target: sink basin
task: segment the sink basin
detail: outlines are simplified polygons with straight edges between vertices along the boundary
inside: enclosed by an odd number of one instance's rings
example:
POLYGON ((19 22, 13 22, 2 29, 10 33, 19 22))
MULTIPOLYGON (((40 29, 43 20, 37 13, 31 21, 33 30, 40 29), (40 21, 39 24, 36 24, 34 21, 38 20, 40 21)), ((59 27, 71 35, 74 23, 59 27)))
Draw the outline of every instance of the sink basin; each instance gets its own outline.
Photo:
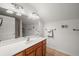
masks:
POLYGON ((27 36, 25 37, 27 41, 34 41, 42 38, 38 36, 27 36))
POLYGON ((41 37, 29 36, 25 36, 27 37, 22 37, 14 39, 7 40, 3 41, 0 42, 0 47, 9 45, 14 44, 18 42, 19 43, 23 42, 23 43, 27 44, 31 42, 37 41, 37 40, 41 39, 41 37))
POLYGON ((0 42, 0 47, 13 44, 19 42, 23 41, 24 38, 22 37, 14 39, 10 39, 3 41, 0 42))

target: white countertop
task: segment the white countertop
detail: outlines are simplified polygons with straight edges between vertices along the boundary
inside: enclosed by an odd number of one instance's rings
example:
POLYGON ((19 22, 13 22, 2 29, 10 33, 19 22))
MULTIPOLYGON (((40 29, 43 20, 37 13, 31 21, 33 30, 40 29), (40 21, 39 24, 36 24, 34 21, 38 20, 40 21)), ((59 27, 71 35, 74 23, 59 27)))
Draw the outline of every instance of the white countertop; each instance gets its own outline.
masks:
POLYGON ((30 41, 27 41, 27 37, 23 38, 25 37, 20 37, 20 38, 8 40, 0 42, 0 56, 11 56, 27 48, 28 48, 33 45, 43 40, 45 40, 45 38, 39 37, 30 37, 30 41))

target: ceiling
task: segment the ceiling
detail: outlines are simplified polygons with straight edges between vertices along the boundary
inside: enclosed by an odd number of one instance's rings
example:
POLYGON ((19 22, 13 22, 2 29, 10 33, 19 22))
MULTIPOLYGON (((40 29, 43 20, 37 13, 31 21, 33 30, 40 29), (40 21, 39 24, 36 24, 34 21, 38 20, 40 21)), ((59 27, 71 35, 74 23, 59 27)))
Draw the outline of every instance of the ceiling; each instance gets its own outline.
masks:
MULTIPOLYGON (((17 3, 24 7, 26 13, 29 14, 33 12, 35 12, 39 14, 40 18, 41 21, 45 23, 48 23, 56 21, 57 23, 57 21, 68 20, 73 20, 71 19, 75 20, 79 20, 79 3, 17 3)), ((33 23, 37 23, 38 20, 29 19, 27 18, 29 17, 25 16, 20 17, 23 19, 24 24, 28 24, 28 22, 33 23)), ((3 11, 3 14, 4 12, 1 8, 0 11, 2 12, 3 11)), ((1 14, 2 13, 0 13, 0 14, 1 14)))
POLYGON ((35 11, 40 15, 41 19, 46 23, 50 22, 49 23, 51 22, 65 20, 70 20, 75 19, 73 20, 79 19, 79 4, 77 3, 24 3, 22 4, 21 2, 21 4, 25 9, 26 13, 32 12, 35 11), (38 11, 36 11, 36 10, 37 10, 38 11))

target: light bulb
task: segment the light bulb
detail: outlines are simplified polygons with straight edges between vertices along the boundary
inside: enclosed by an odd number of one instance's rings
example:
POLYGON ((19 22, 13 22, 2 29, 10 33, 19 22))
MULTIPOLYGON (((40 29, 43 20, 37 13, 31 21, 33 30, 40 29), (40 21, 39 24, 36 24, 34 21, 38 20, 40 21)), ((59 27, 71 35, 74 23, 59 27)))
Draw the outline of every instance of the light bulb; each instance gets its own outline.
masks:
POLYGON ((16 13, 17 16, 21 16, 21 13, 16 13))

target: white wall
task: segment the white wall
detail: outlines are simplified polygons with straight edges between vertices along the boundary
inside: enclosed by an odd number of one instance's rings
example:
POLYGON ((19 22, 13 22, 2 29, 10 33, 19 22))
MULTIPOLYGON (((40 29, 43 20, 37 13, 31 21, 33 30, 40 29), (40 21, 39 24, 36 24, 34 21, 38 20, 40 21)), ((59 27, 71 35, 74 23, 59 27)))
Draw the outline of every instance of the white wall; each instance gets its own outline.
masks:
MULTIPOLYGON (((48 38, 48 42, 47 40, 48 44, 47 43, 48 47, 57 49, 58 50, 62 52, 66 53, 70 55, 79 55, 79 46, 78 48, 79 42, 79 31, 73 31, 74 27, 75 28, 79 29, 79 20, 67 20, 63 21, 53 22, 45 25, 45 28, 56 28, 56 30, 54 30, 54 38, 48 38), (68 28, 61 28, 61 24, 62 26, 64 24, 68 25, 68 28)), ((46 34, 46 29, 45 31, 45 36, 46 34)))
POLYGON ((56 21, 64 20, 75 19, 79 19, 79 3, 29 3, 36 8, 40 16, 41 16, 45 23, 56 21))
POLYGON ((3 22, 1 27, 0 25, 0 40, 5 40, 15 38, 15 18, 10 17, 6 16, 0 15, 0 18, 3 18, 3 22))

